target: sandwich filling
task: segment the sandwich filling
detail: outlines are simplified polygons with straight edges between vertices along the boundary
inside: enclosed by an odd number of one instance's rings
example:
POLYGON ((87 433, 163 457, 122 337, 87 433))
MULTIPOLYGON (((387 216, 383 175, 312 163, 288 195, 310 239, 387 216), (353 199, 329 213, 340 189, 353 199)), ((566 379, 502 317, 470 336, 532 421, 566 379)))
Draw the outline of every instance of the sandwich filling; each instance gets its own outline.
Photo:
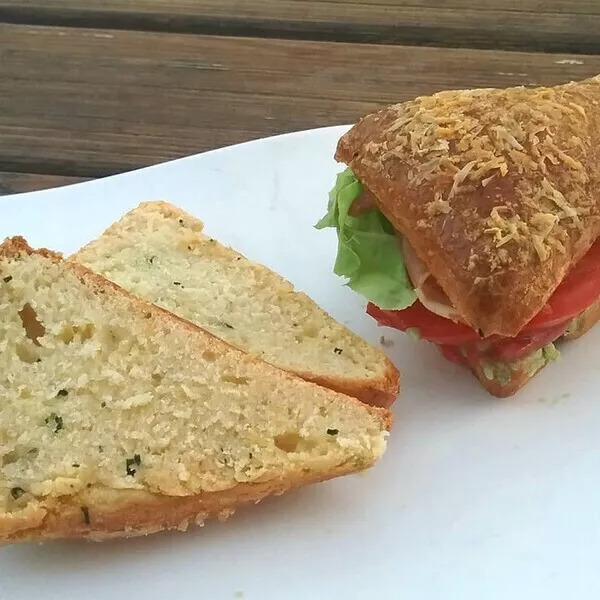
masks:
POLYGON ((553 343, 564 335, 582 313, 600 298, 600 242, 596 242, 565 278, 544 307, 515 338, 492 336, 484 338, 462 318, 441 287, 401 233, 397 231, 381 212, 373 195, 363 187, 350 168, 338 175, 335 187, 330 194, 327 214, 317 223, 317 228, 334 227, 338 235, 338 250, 333 272, 347 279, 347 285, 368 299, 367 312, 381 324, 405 331, 436 344, 446 358, 484 373, 486 378, 507 386, 516 374, 527 373, 530 377, 548 362, 559 357, 553 343))

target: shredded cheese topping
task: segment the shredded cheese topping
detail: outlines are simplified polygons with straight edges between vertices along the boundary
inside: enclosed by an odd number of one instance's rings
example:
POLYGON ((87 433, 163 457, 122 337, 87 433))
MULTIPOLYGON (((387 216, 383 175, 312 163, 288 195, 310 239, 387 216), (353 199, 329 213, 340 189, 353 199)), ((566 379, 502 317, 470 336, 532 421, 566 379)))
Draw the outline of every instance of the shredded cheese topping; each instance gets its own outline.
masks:
MULTIPOLYGON (((487 214, 477 213, 475 220, 483 223, 471 241, 481 234, 491 236, 497 261, 485 256, 488 264, 501 265, 507 255, 498 251, 505 246, 512 245, 544 262, 555 253, 562 253, 573 229, 581 230, 584 218, 594 212, 587 189, 590 177, 585 165, 591 147, 587 106, 598 104, 600 76, 583 82, 548 88, 515 88, 507 90, 486 89, 459 91, 445 91, 391 107, 391 122, 385 130, 382 141, 367 143, 365 162, 385 169, 387 161, 400 159, 405 168, 409 187, 422 192, 425 185, 434 199, 424 204, 426 218, 418 221, 419 227, 432 227, 439 216, 447 217, 459 210, 465 220, 468 209, 475 204, 463 203, 460 197, 471 193, 488 194, 485 204, 479 197, 475 202, 489 207, 487 214)), ((469 258, 469 270, 474 261, 469 258)))

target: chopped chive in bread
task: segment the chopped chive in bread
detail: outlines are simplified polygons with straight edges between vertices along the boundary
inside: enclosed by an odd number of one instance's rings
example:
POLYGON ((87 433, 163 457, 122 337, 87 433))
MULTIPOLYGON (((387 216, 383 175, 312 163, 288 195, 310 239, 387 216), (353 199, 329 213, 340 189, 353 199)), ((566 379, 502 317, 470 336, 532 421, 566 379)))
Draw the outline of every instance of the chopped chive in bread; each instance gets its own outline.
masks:
POLYGON ((0 245, 0 370, 0 541, 65 537, 98 538, 146 533, 166 528, 184 528, 211 515, 225 516, 239 505, 293 487, 370 467, 384 451, 390 413, 291 375, 243 353, 184 320, 135 297, 100 276, 49 251, 32 251, 21 237, 0 245))
POLYGON ((194 323, 233 345, 274 365, 306 379, 356 397, 370 404, 389 406, 398 395, 399 373, 385 355, 335 321, 306 295, 295 291, 290 283, 265 267, 251 262, 236 252, 203 235, 201 222, 175 207, 163 202, 151 202, 140 205, 107 230, 101 237, 83 248, 72 258, 106 277, 136 295, 145 298, 194 323))

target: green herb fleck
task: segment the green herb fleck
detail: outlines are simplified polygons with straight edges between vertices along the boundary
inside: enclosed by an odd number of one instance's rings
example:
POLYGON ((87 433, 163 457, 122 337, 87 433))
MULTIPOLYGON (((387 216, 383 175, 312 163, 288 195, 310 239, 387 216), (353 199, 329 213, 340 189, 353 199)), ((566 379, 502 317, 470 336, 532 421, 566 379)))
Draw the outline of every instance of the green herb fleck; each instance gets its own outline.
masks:
POLYGON ((126 458, 126 472, 128 476, 135 476, 138 470, 138 468, 141 464, 141 459, 140 455, 136 453, 132 458, 126 458))
POLYGON ((56 433, 62 429, 63 429, 63 421, 62 417, 54 413, 52 413, 45 419, 45 423, 53 428, 54 433, 56 433))
POLYGON ((57 396, 61 396, 64 397, 68 395, 68 391, 65 389, 60 389, 57 394, 57 396))
POLYGON ((334 349, 334 353, 337 355, 341 355, 343 351, 343 349, 337 347, 335 348, 334 349))
POLYGON ((89 511, 88 507, 81 507, 81 510, 83 515, 84 523, 87 525, 91 524, 90 523, 90 518, 89 511))
POLYGON ((18 499, 25 494, 25 490, 23 488, 19 487, 13 487, 10 491, 10 493, 13 499, 17 500, 18 499))
POLYGON ((334 436, 338 434, 339 432, 340 431, 336 428, 328 428, 326 431, 328 435, 330 435, 334 436))
POLYGON ((221 455, 220 459, 224 466, 229 466, 231 463, 230 458, 225 454, 225 450, 223 446, 220 446, 220 449, 221 455))
POLYGON ((155 260, 157 257, 155 254, 147 259, 148 263, 153 264, 155 260))
POLYGON ((8 282, 12 281, 13 277, 11 276, 6 276, 8 277, 4 277, 3 280, 6 283, 10 283, 8 282))

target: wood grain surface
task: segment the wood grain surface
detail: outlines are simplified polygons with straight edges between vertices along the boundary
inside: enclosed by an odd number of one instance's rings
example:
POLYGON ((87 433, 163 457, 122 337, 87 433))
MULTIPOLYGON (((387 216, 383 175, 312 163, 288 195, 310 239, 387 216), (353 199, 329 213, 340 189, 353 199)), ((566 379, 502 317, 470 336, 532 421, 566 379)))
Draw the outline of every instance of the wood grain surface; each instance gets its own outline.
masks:
POLYGON ((600 73, 600 56, 576 56, 529 53, 238 38, 106 30, 0 25, 0 100, 0 169, 7 171, 86 177, 102 176, 225 145, 282 132, 350 122, 379 106, 445 88, 550 84, 600 73))
POLYGON ((0 171, 0 195, 7 194, 13 194, 34 191, 41 189, 45 189, 68 185, 86 180, 83 178, 58 176, 30 173, 19 173, 0 171))
POLYGON ((283 132, 349 122, 380 106, 445 88, 550 84, 600 73, 600 3, 596 0, 405 0, 31 0, 0 0, 0 194, 68 183, 79 178, 103 176, 226 145, 283 132))
POLYGON ((475 47, 514 48, 552 51, 595 52, 600 48, 600 10, 596 1, 588 0, 578 2, 529 0, 498 3, 488 0, 480 2, 430 0, 386 1, 255 0, 244 2, 237 0, 204 0, 200 2, 187 0, 140 0, 134 3, 120 0, 99 0, 93 3, 80 0, 4 0, 0 5, 0 15, 6 19, 49 24, 63 24, 208 33, 294 37, 314 39, 475 47))
POLYGON ((61 0, 0 0, 0 20, 25 23, 230 35, 297 38, 302 39, 445 46, 585 53, 600 52, 600 3, 595 0, 478 0, 275 0, 61 0))

